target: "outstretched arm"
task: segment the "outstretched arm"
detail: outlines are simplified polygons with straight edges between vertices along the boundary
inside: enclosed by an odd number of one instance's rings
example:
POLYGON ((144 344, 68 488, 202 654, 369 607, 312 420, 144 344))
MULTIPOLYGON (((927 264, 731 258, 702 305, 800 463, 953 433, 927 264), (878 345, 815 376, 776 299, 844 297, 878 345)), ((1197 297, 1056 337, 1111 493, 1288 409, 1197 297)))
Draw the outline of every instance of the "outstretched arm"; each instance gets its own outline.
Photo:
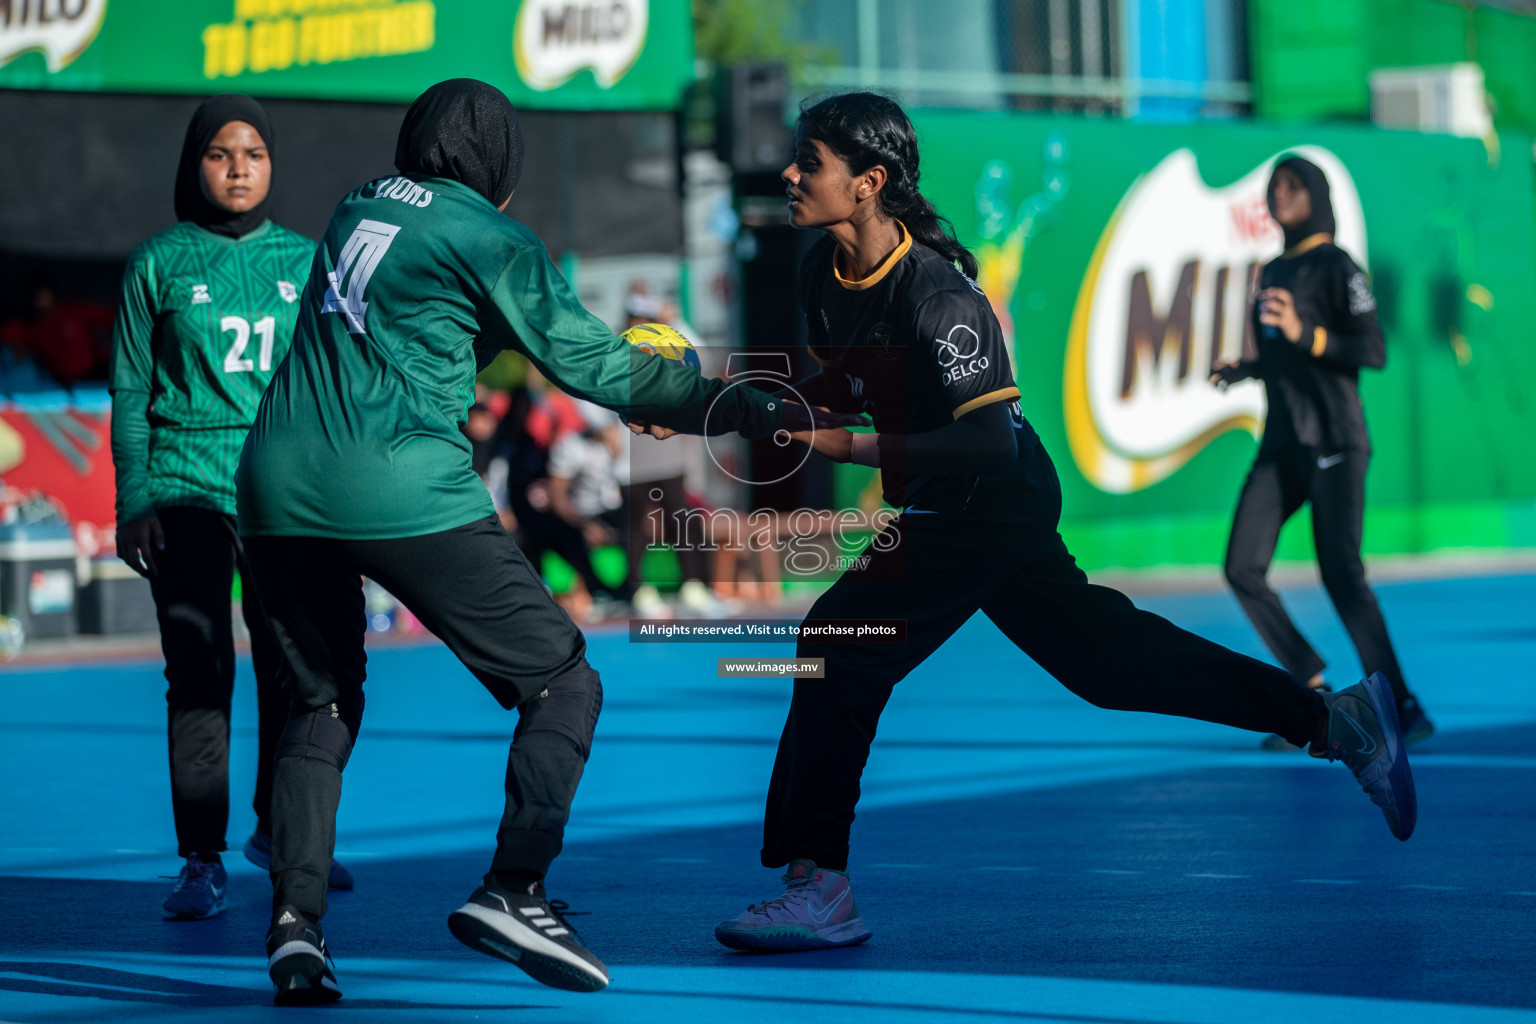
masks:
POLYGON ((731 388, 723 381, 707 378, 673 361, 651 357, 624 342, 582 306, 541 245, 517 249, 490 290, 482 311, 483 339, 522 352, 552 381, 569 393, 615 410, 627 421, 658 425, 683 432, 716 434, 738 431, 749 437, 768 436, 782 425, 784 404, 763 391, 745 386, 731 388))
POLYGON ((791 435, 834 461, 875 467, 897 465, 914 475, 996 475, 1006 472, 1017 458, 1017 443, 1013 418, 1007 403, 999 402, 982 406, 935 430, 914 434, 881 434, 857 433, 847 430, 821 430, 791 435))

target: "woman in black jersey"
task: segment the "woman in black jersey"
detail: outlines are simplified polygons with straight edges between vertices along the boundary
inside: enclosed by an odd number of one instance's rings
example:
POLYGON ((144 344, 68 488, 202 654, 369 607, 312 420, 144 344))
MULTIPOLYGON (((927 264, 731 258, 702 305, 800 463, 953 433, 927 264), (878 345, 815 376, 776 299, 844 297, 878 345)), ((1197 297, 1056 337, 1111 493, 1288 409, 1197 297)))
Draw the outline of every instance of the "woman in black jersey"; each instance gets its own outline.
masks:
POLYGON ((792 224, 826 232, 802 263, 800 291, 821 373, 794 388, 814 404, 872 415, 875 434, 832 429, 797 435, 832 460, 880 467, 886 500, 905 511, 871 542, 861 567, 846 572, 816 603, 807 620, 906 620, 905 643, 831 643, 801 638, 797 658, 824 658, 825 679, 797 679, 769 788, 761 860, 765 867, 787 866, 784 893, 717 926, 717 939, 735 949, 814 949, 860 943, 871 935, 852 899, 847 873, 850 834, 861 778, 881 712, 897 683, 979 610, 988 616, 1018 647, 1075 693, 1101 707, 1179 715, 1280 735, 1349 764, 1398 837, 1406 840, 1417 819, 1412 777, 1397 731, 1390 691, 1378 676, 1334 695, 1298 687, 1286 672, 1210 643, 1132 605, 1122 593, 1088 583, 1057 532, 1062 492, 1052 463, 1022 413, 999 323, 974 279, 978 264, 918 191, 919 153, 912 126, 897 103, 879 95, 853 92, 804 107, 797 126, 795 160, 784 172, 792 224))
MULTIPOLYGON (((1313 689, 1326 690, 1323 660, 1296 628, 1266 578, 1282 525, 1307 501, 1311 504, 1314 539, 1321 578, 1367 673, 1381 672, 1392 685, 1398 719, 1409 744, 1428 738, 1434 728, 1406 685, 1361 559, 1365 478, 1371 449, 1358 388, 1359 368, 1381 369, 1385 362, 1385 346, 1368 280, 1349 255, 1333 243, 1335 224, 1327 179, 1315 164, 1292 154, 1279 160, 1268 187, 1268 209, 1284 231, 1285 251, 1263 269, 1254 312, 1258 359, 1219 366, 1212 380, 1221 387, 1253 376, 1263 380, 1268 400, 1267 422, 1258 454, 1240 496, 1224 565, 1227 579, 1262 640, 1295 679, 1313 689)), ((1264 741, 1266 749, 1292 750, 1288 739, 1275 734, 1264 741)))

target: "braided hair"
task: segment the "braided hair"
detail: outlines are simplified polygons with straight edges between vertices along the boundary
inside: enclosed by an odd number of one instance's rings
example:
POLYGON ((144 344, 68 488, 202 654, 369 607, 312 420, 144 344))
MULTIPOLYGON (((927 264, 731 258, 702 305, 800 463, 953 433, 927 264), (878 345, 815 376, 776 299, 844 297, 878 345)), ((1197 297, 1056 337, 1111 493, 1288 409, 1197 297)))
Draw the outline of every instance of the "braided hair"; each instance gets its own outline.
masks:
POLYGON ((933 250, 952 263, 958 263, 963 273, 974 281, 980 269, 975 256, 957 240, 952 222, 938 213, 919 190, 919 154, 914 128, 899 104, 886 96, 868 92, 851 92, 818 100, 808 99, 802 104, 796 130, 806 137, 819 140, 848 165, 855 176, 877 165, 885 167, 887 179, 877 198, 883 213, 902 222, 915 240, 933 250))

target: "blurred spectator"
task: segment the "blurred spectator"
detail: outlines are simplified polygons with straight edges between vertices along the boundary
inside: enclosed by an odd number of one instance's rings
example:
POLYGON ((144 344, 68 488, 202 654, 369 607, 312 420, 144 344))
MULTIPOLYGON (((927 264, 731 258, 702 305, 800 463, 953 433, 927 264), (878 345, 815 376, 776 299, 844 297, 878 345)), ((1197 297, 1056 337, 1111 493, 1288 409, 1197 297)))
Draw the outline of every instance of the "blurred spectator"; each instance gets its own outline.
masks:
POLYGON ((601 617, 627 610, 633 591, 626 583, 612 588, 598 576, 590 556, 593 549, 615 543, 622 501, 615 473, 615 459, 619 452, 621 423, 609 411, 581 401, 584 430, 566 432, 551 446, 548 462, 549 513, 538 521, 545 542, 572 566, 586 592, 572 594, 571 604, 580 617, 601 617), (594 599, 602 603, 594 607, 594 599))
MULTIPOLYGON (((509 463, 505 451, 506 442, 502 435, 502 418, 498 416, 491 403, 477 400, 468 410, 464 433, 471 443, 472 467, 485 484, 492 498, 496 512, 504 528, 510 531, 516 527, 516 521, 508 501, 508 481, 509 463)), ((502 401, 504 407, 510 403, 502 401)))
POLYGON ((576 401, 549 386, 531 367, 525 385, 508 393, 508 410, 498 431, 501 452, 506 461, 505 496, 516 527, 518 544, 534 567, 542 571, 544 554, 554 553, 571 565, 578 581, 564 603, 577 618, 601 617, 627 610, 630 587, 610 587, 601 580, 592 563, 592 547, 613 543, 612 527, 603 525, 604 516, 615 523, 620 501, 614 469, 620 423, 610 412, 576 401))
MULTIPOLYGON (((634 590, 633 602, 636 612, 644 617, 656 617, 670 613, 655 585, 643 579, 643 564, 648 548, 666 545, 674 549, 682 579, 677 601, 694 612, 709 616, 725 612, 708 587, 711 553, 700 546, 714 546, 711 538, 685 538, 682 527, 691 502, 685 483, 691 462, 701 461, 703 438, 680 434, 662 441, 646 435, 634 436, 625 430, 619 463, 628 533, 629 584, 634 590)), ((648 291, 643 283, 632 284, 625 305, 626 318, 621 331, 645 323, 667 324, 694 342, 697 335, 672 306, 648 291)))
POLYGON ((11 320, 0 327, 0 341, 18 360, 31 358, 61 385, 68 386, 85 379, 104 379, 110 352, 110 336, 114 311, 105 304, 82 300, 61 299, 47 280, 38 279, 31 288, 29 315, 11 320))

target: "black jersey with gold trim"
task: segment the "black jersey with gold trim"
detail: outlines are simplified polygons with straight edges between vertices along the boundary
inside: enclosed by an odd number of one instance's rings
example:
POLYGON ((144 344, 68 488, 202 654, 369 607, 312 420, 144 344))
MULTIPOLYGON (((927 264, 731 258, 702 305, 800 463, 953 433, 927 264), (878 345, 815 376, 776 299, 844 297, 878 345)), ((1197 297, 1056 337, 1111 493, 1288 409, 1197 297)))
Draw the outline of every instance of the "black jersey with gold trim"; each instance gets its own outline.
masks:
POLYGON ((810 352, 821 365, 839 410, 869 413, 877 432, 911 435, 938 429, 982 406, 998 402, 1010 403, 1020 458, 1008 473, 998 476, 912 476, 895 467, 882 467, 882 487, 886 502, 915 511, 950 511, 996 519, 1026 517, 1027 491, 1021 466, 1039 439, 1024 417, 1001 329, 983 291, 942 256, 912 239, 903 225, 901 244, 868 276, 850 282, 840 271, 834 239, 825 236, 805 255, 800 268, 800 298, 808 320, 810 352))
POLYGON ((1265 453, 1311 446, 1330 454, 1347 450, 1370 451, 1370 441, 1358 387, 1359 368, 1381 369, 1385 362, 1385 345, 1368 279, 1349 255, 1323 235, 1314 235, 1263 267, 1259 287, 1289 290, 1302 325, 1302 337, 1291 343, 1277 327, 1260 324, 1258 303, 1252 312, 1258 358, 1256 374, 1265 384, 1268 411, 1260 450, 1265 453))

